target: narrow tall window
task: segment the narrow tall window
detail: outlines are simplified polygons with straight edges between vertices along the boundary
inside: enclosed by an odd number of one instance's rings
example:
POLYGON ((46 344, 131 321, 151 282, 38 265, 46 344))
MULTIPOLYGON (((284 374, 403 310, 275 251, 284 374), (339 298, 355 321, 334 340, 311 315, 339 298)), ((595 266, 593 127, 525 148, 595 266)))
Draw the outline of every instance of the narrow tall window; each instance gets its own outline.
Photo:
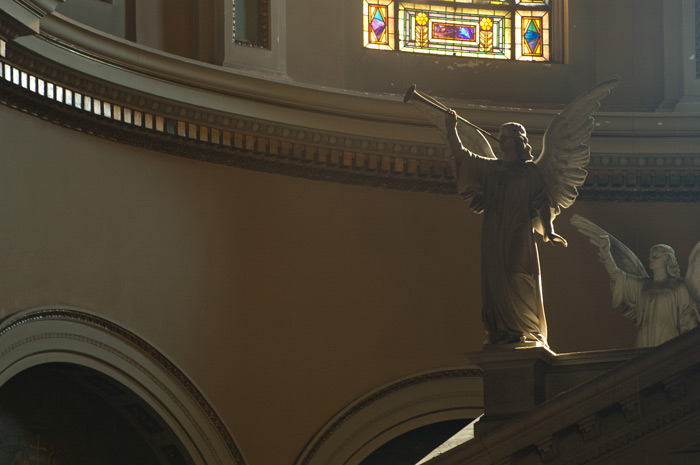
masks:
POLYGON ((406 2, 395 0, 363 0, 363 25, 364 47, 373 49, 467 57, 528 61, 550 61, 550 19, 551 11, 550 0, 452 0, 434 1, 426 0, 420 3, 406 2))
POLYGON ((269 31, 269 0, 233 0, 232 9, 232 29, 234 41, 238 44, 250 45, 265 48, 270 48, 269 31))

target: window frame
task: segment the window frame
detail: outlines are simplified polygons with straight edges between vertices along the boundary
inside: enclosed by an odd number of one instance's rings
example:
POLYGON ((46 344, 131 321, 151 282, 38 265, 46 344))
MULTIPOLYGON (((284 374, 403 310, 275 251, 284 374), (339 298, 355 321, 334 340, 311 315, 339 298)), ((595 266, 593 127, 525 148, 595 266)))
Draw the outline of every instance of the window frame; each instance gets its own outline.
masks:
MULTIPOLYGON (((545 0, 543 4, 526 6, 518 0, 510 0, 496 1, 492 4, 461 1, 425 0, 363 0, 363 31, 363 49, 437 55, 464 58, 480 58, 499 61, 521 62, 562 63, 566 61, 566 42, 565 26, 568 15, 567 0, 545 0), (505 41, 506 53, 488 51, 482 53, 480 45, 481 38, 476 39, 472 37, 471 49, 460 44, 456 38, 444 40, 445 45, 440 49, 440 42, 432 37, 435 23, 431 21, 428 28, 423 22, 423 31, 428 37, 422 47, 413 45, 418 40, 408 35, 411 31, 406 32, 409 23, 404 12, 408 9, 414 12, 425 9, 425 7, 434 8, 440 16, 440 10, 445 10, 444 16, 449 17, 450 9, 455 9, 458 16, 465 18, 469 10, 474 10, 473 18, 478 16, 478 10, 490 12, 505 12, 508 19, 506 38, 500 37, 505 41), (543 12, 548 22, 548 29, 542 33, 542 45, 547 47, 548 56, 543 58, 522 53, 518 58, 516 49, 523 43, 519 38, 515 22, 518 18, 516 12, 524 11, 543 12), (372 18, 379 7, 383 8, 386 18, 381 36, 386 36, 383 41, 377 40, 372 28, 372 18), (436 46, 431 50, 426 47, 433 39, 436 46), (478 50, 473 49, 479 44, 478 50)), ((481 34, 480 28, 471 26, 472 34, 481 34)), ((417 21, 415 14, 413 19, 409 19, 415 28, 417 21)), ((452 25, 459 23, 456 19, 452 25)), ((428 18, 422 18, 426 23, 428 18)))

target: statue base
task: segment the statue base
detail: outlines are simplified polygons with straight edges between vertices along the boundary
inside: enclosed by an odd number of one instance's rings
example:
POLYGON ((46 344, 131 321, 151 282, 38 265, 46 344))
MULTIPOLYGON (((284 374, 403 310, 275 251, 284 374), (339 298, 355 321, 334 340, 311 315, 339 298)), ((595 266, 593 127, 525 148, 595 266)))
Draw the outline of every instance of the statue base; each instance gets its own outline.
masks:
POLYGON ((485 351, 507 351, 521 349, 541 348, 545 348, 549 350, 547 346, 540 342, 534 341, 526 341, 522 342, 507 344, 484 344, 482 350, 485 351))
POLYGON ((475 424, 475 435, 484 434, 504 422, 516 416, 529 411, 546 400, 546 382, 545 375, 557 355, 542 344, 535 342, 522 342, 524 343, 493 345, 485 345, 481 352, 468 354, 469 359, 481 368, 484 374, 484 414, 480 421, 475 424))
POLYGON ((480 352, 466 354, 470 361, 482 369, 484 382, 484 415, 474 426, 475 436, 485 434, 511 419, 533 410, 539 405, 561 393, 596 377, 643 353, 645 349, 622 349, 562 354, 556 354, 543 344, 535 342, 494 345, 485 345, 480 352))

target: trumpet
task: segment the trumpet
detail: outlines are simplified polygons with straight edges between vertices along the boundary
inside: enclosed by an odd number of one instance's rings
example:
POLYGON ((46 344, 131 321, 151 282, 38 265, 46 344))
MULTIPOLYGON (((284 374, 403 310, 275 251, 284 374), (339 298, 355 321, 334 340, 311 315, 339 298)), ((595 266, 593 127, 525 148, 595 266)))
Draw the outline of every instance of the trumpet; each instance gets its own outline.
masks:
MULTIPOLYGON (((414 84, 409 87, 406 93, 403 100, 405 104, 411 100, 416 100, 432 107, 445 113, 449 113, 453 110, 440 102, 428 95, 418 91, 415 84, 414 84)), ((478 131, 485 136, 489 137, 495 141, 500 142, 498 138, 462 117, 455 113, 458 120, 470 126, 478 131)))

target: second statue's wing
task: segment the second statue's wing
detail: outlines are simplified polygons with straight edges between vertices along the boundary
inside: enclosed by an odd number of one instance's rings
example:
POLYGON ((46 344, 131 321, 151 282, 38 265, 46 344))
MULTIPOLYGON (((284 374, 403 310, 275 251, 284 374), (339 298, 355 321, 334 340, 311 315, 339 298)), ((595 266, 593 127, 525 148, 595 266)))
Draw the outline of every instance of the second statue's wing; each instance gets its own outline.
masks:
POLYGON ((614 261, 618 268, 630 275, 648 278, 648 274, 639 258, 626 246, 623 243, 591 221, 575 213, 570 220, 571 224, 579 230, 583 234, 594 239, 604 236, 608 236, 610 240, 610 251, 614 261))
POLYGON ((561 208, 567 208, 572 205, 578 195, 577 188, 583 184, 587 175, 585 168, 589 161, 590 148, 586 145, 594 126, 594 121, 592 115, 600 106, 600 101, 619 83, 619 76, 613 76, 605 80, 576 99, 552 120, 544 135, 542 152, 536 161, 544 180, 555 213, 559 212, 561 208))
POLYGON ((685 278, 685 282, 693 299, 697 305, 700 305, 700 242, 698 242, 693 249, 688 260, 688 269, 685 278))

